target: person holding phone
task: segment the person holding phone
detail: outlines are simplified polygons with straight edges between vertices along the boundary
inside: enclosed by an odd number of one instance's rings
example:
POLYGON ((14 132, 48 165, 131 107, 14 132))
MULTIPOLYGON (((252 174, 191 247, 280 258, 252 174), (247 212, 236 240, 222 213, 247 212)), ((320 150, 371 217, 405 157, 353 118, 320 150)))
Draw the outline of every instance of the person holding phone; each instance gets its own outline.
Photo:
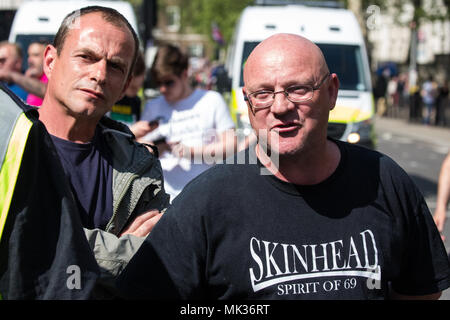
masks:
POLYGON ((234 125, 225 102, 221 95, 217 92, 192 87, 188 74, 189 63, 188 56, 178 48, 172 45, 165 45, 160 47, 156 55, 150 71, 152 79, 160 90, 161 96, 148 102, 145 107, 141 120, 135 124, 131 128, 138 141, 157 145, 163 170, 166 192, 170 194, 172 201, 188 182, 210 167, 217 159, 221 160, 233 154, 236 144, 234 125))

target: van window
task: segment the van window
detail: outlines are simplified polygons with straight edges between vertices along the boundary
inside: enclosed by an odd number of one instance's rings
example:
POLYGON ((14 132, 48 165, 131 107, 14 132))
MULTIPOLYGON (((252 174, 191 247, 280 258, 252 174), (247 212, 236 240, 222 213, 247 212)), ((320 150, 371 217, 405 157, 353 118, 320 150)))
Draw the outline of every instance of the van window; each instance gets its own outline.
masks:
MULTIPOLYGON (((348 90, 367 91, 368 87, 363 72, 363 65, 360 47, 356 45, 328 44, 316 43, 322 51, 327 62, 330 72, 338 75, 340 83, 340 90, 348 90)), ((243 76, 243 68, 247 59, 251 52, 259 43, 259 41, 255 42, 245 42, 243 48, 240 79, 240 86, 244 87, 243 76)))
POLYGON ((255 42, 244 42, 242 58, 241 63, 240 82, 240 87, 242 87, 244 86, 243 75, 243 69, 246 61, 248 57, 253 50, 260 42, 261 41, 257 41, 255 42))
POLYGON ((340 83, 340 90, 349 90, 366 91, 368 87, 363 72, 363 65, 360 47, 356 45, 328 44, 317 44, 323 53, 331 73, 337 73, 340 83))

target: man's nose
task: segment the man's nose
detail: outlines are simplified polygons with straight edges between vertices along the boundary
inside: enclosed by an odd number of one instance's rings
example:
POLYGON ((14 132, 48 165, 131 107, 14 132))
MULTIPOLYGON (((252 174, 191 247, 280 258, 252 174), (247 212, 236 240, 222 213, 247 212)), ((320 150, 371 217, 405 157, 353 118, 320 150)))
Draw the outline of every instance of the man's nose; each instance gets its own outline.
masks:
POLYGON ((279 91, 274 93, 274 101, 271 107, 270 108, 271 112, 275 114, 283 114, 294 109, 295 108, 295 104, 290 101, 287 97, 286 93, 283 91, 279 91))
POLYGON ((107 63, 103 58, 92 65, 91 78, 93 80, 99 83, 101 83, 105 82, 106 78, 107 70, 107 63))

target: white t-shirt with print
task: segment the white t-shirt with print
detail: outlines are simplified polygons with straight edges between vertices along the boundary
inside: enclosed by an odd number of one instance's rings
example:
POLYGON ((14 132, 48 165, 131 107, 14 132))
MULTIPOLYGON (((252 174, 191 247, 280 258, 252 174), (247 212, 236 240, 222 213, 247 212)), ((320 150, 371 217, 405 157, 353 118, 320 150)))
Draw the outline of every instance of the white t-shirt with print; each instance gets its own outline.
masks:
MULTIPOLYGON (((193 93, 188 97, 170 105, 163 96, 157 98, 149 101, 146 105, 141 120, 149 121, 158 120, 160 124, 159 127, 144 137, 144 140, 153 141, 165 136, 167 142, 179 142, 190 147, 205 145, 214 141, 215 137, 226 130, 234 128, 234 124, 229 113, 226 103, 222 97, 218 92, 199 89, 195 89, 193 93)), ((168 152, 164 152, 160 157, 161 165, 163 170, 166 192, 171 195, 171 200, 178 195, 187 183, 212 165, 211 160, 206 163, 196 159, 192 162, 187 159, 179 158, 168 152)))

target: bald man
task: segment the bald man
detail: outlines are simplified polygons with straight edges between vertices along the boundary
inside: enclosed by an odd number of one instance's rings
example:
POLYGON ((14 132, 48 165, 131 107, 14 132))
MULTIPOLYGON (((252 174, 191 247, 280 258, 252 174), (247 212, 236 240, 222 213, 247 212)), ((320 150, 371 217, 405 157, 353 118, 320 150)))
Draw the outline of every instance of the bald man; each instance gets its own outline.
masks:
POLYGON ((230 299, 341 299, 438 298, 441 291, 449 287, 449 266, 444 247, 423 197, 403 170, 388 157, 375 151, 327 138, 327 124, 329 112, 335 106, 339 85, 338 75, 330 72, 319 48, 307 39, 292 34, 277 34, 260 43, 249 56, 244 69, 244 96, 248 106, 250 121, 257 137, 257 142, 225 164, 215 166, 192 181, 175 200, 120 276, 117 283, 123 294, 133 298, 230 299))

